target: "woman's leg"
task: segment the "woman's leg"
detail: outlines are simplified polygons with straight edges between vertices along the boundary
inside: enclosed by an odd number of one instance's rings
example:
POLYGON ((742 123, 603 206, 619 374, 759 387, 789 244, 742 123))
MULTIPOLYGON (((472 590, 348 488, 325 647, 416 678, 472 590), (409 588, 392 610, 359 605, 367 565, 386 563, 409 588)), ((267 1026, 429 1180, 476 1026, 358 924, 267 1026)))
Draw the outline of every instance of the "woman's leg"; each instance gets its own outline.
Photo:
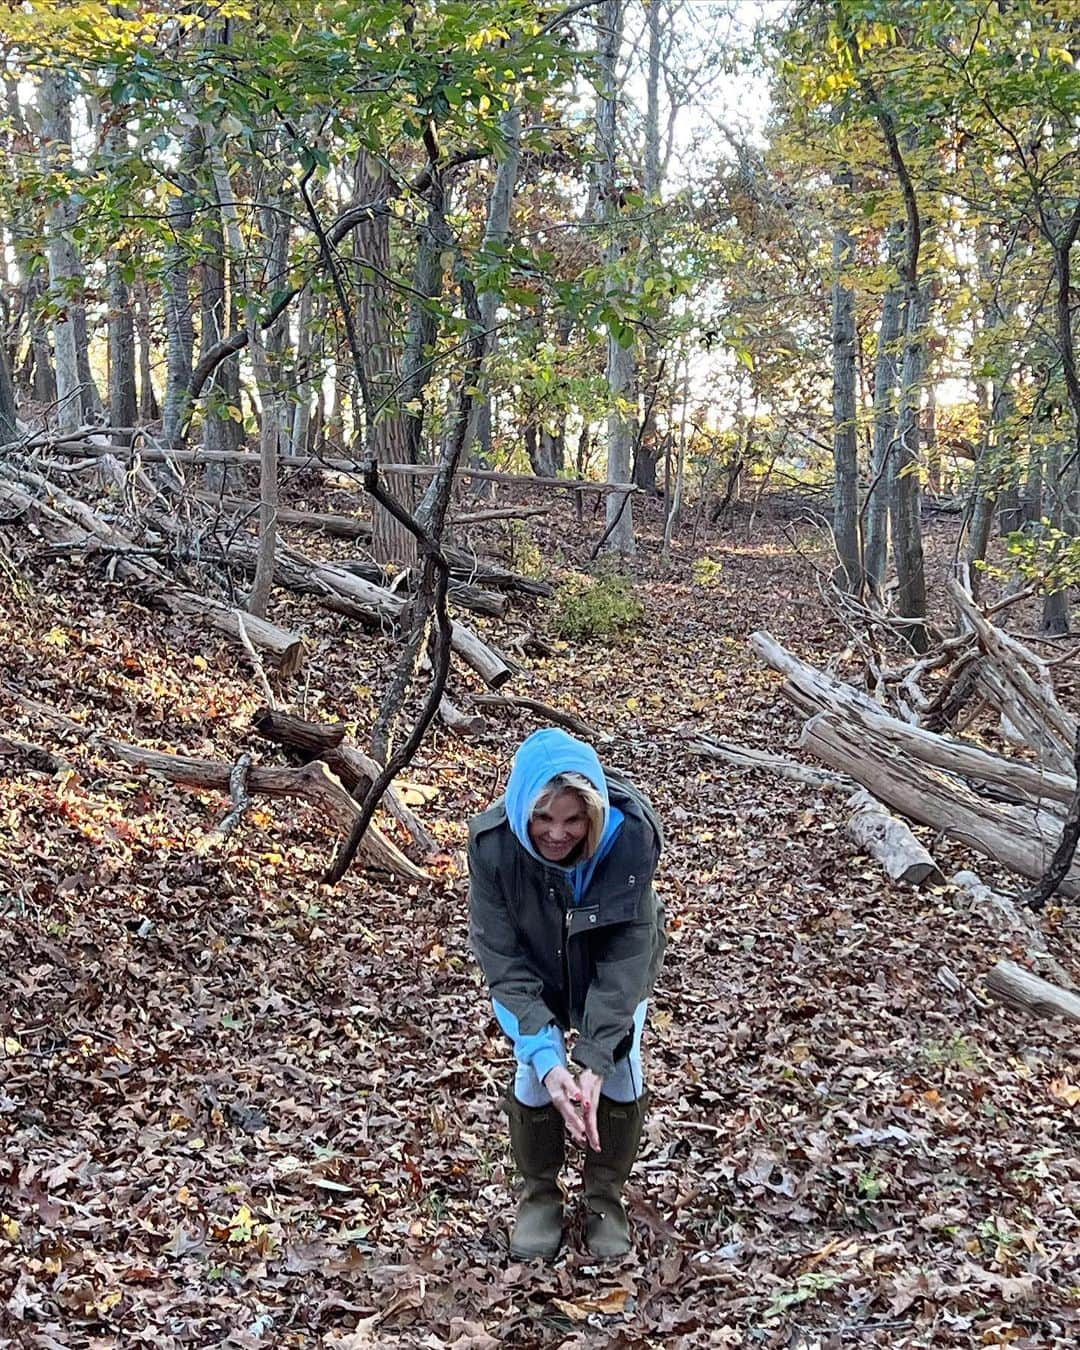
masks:
POLYGON ((644 1078, 641 1051, 641 1040, 647 1013, 647 1001, 643 1000, 636 1008, 633 1021, 634 1032, 632 1044, 628 1055, 617 1063, 613 1074, 603 1081, 602 1095, 612 1101, 623 1103, 635 1101, 644 1094, 644 1078))

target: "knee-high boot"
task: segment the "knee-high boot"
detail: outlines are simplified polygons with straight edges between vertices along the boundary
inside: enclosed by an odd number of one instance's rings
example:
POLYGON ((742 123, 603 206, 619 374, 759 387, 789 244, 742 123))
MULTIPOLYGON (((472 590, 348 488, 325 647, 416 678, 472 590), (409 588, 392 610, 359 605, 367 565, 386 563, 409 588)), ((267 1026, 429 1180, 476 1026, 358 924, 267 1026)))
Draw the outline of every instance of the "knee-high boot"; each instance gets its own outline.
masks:
POLYGON ((561 1242, 563 1219, 563 1194, 557 1180, 565 1158, 564 1122, 554 1105, 536 1108, 523 1105, 511 1096, 505 1104, 509 1119, 511 1147, 516 1167, 524 1183, 510 1244, 510 1254, 517 1259, 555 1258, 561 1242))
POLYGON ((629 1252, 631 1245, 629 1220, 622 1202, 622 1191, 638 1153, 647 1099, 645 1094, 634 1102, 621 1103, 600 1096, 597 1113, 601 1152, 587 1151, 584 1167, 584 1186, 587 1206, 586 1241, 590 1254, 599 1259, 615 1259, 629 1252))

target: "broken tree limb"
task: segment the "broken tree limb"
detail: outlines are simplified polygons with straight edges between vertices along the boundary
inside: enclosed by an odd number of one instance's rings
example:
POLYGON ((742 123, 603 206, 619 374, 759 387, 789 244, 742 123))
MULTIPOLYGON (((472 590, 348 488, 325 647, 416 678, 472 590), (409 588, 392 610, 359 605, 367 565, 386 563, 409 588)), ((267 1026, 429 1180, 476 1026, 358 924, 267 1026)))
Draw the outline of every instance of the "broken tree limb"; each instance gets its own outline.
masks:
POLYGON ((463 711, 444 694, 439 705, 439 718, 451 731, 464 736, 475 736, 483 734, 488 727, 484 718, 478 714, 469 714, 463 711))
POLYGON ((547 506, 509 506, 474 512, 450 515, 447 524, 454 526, 469 525, 504 519, 525 518, 550 514, 551 508, 547 506))
MULTIPOLYGON (((887 754, 866 735, 865 730, 832 713, 819 713, 806 724, 799 742, 833 768, 850 774, 878 799, 907 818, 932 827, 997 860, 1014 871, 1033 879, 1041 876, 1060 836, 1060 818, 1052 813, 1025 806, 993 801, 977 794, 962 778, 921 762, 905 761, 887 754)), ((1080 873, 1075 864, 1060 886, 1063 894, 1080 894, 1080 873)))
POLYGON ((1055 695, 1045 663, 990 622, 955 579, 949 578, 949 593, 964 619, 974 631, 987 660, 980 669, 980 676, 997 704, 1002 715, 1020 734, 1048 768, 1057 773, 1067 774, 1072 766, 1072 750, 1077 730, 1076 720, 1062 708, 1055 695))
POLYGON ((1063 989, 1027 971, 1012 961, 1002 959, 985 977, 987 992, 994 998, 1010 1007, 1045 1018, 1065 1018, 1080 1022, 1080 996, 1063 989))
POLYGON ((491 688, 498 690, 513 677, 513 669, 501 655, 487 644, 470 628, 455 619, 451 626, 451 643, 453 651, 473 669, 491 688))
MULTIPOLYGON (((10 698, 32 716, 48 721, 92 746, 101 748, 113 757, 184 786, 227 792, 234 766, 226 762, 177 755, 136 746, 100 734, 49 707, 28 698, 9 686, 4 687, 10 698)), ((247 784, 251 794, 303 798, 347 827, 359 814, 359 806, 323 762, 315 761, 298 768, 251 766, 247 784)), ((370 864, 408 880, 430 880, 426 873, 412 862, 374 825, 365 834, 364 848, 370 864)))
POLYGON ((1023 944, 1026 959, 1034 963, 1045 977, 1067 989, 1075 991, 1076 983, 1048 950, 1046 938, 1034 919, 1011 899, 996 892, 970 870, 961 870, 949 878, 950 883, 969 899, 970 910, 984 917, 994 931, 1013 943, 1023 944))
MULTIPOLYGON (((345 725, 314 723, 271 708, 260 710, 252 722, 260 734, 274 742, 308 757, 322 760, 351 794, 359 788, 366 790, 382 770, 380 765, 358 748, 345 742, 345 725)), ((429 853, 437 850, 437 843, 402 799, 392 784, 384 793, 383 804, 387 811, 407 829, 418 846, 429 853)))
POLYGON ((930 852, 918 841, 904 822, 884 808, 882 804, 863 790, 853 795, 848 804, 855 809, 846 826, 847 833, 856 844, 883 866, 892 881, 918 886, 928 882, 936 885, 944 879, 930 852))
POLYGON ((720 760, 738 767, 766 770, 805 786, 820 790, 853 792, 858 785, 848 775, 820 769, 791 759, 752 748, 698 735, 689 740, 688 748, 691 752, 720 760))
POLYGON ((1074 779, 982 749, 975 745, 902 722, 860 691, 798 659, 765 633, 756 633, 749 639, 753 648, 768 664, 788 677, 780 692, 809 717, 823 710, 858 725, 884 753, 911 758, 1001 790, 997 795, 1006 800, 1025 802, 1037 807, 1047 802, 1068 804, 1073 797, 1074 779))
POLYGON ((482 707, 498 707, 528 710, 594 744, 609 744, 613 739, 612 735, 597 730, 573 714, 555 708, 538 700, 521 696, 476 694, 471 701, 482 707))
MULTIPOLYGON (((370 522, 355 517, 324 513, 310 512, 279 506, 276 510, 277 519, 282 523, 320 532, 329 536, 354 540, 371 539, 372 529, 370 522)), ((198 501, 256 519, 260 508, 259 502, 252 499, 229 495, 223 496, 207 491, 197 490, 189 493, 198 501)))
MULTIPOLYGON (((146 557, 133 558, 124 554, 141 552, 132 542, 94 514, 86 504, 70 499, 75 520, 34 494, 25 484, 0 477, 0 502, 12 506, 33 520, 44 536, 53 543, 71 544, 91 553, 100 548, 105 554, 116 551, 109 563, 117 575, 135 584, 146 599, 177 615, 201 618, 242 646, 239 616, 242 612, 244 630, 252 644, 275 658, 279 671, 286 676, 296 672, 304 662, 304 647, 301 637, 266 620, 228 606, 219 601, 176 586, 159 566, 146 557)), ((46 486, 53 500, 57 500, 57 489, 46 486)))

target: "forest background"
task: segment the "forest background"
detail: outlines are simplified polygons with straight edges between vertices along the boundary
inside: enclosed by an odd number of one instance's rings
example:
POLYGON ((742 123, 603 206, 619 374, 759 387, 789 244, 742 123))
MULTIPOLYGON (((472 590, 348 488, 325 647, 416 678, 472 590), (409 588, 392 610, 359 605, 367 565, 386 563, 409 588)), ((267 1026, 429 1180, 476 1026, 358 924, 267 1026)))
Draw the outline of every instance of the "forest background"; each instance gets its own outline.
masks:
POLYGON ((0 1329, 26 1345, 1074 1345, 1077 1307, 1076 1020, 1076 738, 1069 603, 1080 562, 1080 405, 1072 267, 1080 224, 1076 7, 1058 0, 726 4, 592 0, 555 9, 528 1, 143 5, 25 0, 0 12, 6 100, 0 131, 0 633, 4 646, 0 875, 9 998, 0 1009, 0 1329), (571 726, 654 795, 672 832, 661 884, 672 911, 672 959, 652 1017, 654 1106, 635 1202, 639 1253, 619 1271, 591 1272, 575 1249, 545 1273, 503 1264, 510 1181, 496 1106, 509 1065, 465 949, 463 821, 499 791, 516 741, 548 720, 571 726), (784 753, 797 738, 826 769, 784 753))

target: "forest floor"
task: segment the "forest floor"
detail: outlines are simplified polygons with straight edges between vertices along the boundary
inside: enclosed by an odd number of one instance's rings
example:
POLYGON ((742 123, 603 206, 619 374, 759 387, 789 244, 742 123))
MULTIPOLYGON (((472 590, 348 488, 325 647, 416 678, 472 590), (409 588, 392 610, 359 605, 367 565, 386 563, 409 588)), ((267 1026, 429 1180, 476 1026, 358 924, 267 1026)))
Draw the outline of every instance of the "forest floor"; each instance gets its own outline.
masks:
MULTIPOLYGON (((419 813, 440 844, 429 885, 403 885, 355 869, 335 891, 319 883, 337 838, 317 812, 295 801, 259 801, 224 843, 210 835, 228 802, 150 779, 31 718, 0 692, 0 1344, 41 1347, 533 1347, 1075 1347, 1080 1341, 1080 1069, 1074 1028, 1020 1017, 979 996, 980 980, 1008 948, 951 887, 894 887, 843 835, 844 804, 790 783, 695 758, 679 728, 787 752, 800 725, 746 645, 757 627, 820 663, 847 641, 819 598, 811 562, 778 517, 742 517, 661 565, 651 516, 632 570, 646 609, 643 627, 625 644, 558 644, 511 687, 574 712, 614 738, 600 753, 654 797, 669 832, 660 879, 673 939, 645 1038, 652 1104, 631 1194, 638 1249, 622 1266, 595 1268, 581 1251, 579 1211, 562 1257, 549 1268, 507 1262, 511 1177, 499 1101, 512 1067, 466 946, 465 819, 500 791, 513 750, 535 719, 495 712, 475 741, 434 728, 407 777, 438 791, 419 813), (65 760, 44 762, 3 740, 4 730, 65 760)), ((264 762, 282 762, 250 726, 263 697, 243 658, 217 637, 148 611, 93 569, 28 560, 17 577, 0 572, 0 631, 6 686, 123 741, 230 761, 247 749, 264 762)), ((307 671, 276 688, 284 707, 317 720, 347 720, 362 744, 393 653, 386 641, 283 595, 274 616, 309 636, 307 671)), ((1080 976, 1080 923, 1066 906, 1044 918, 1052 952, 1080 976)), ((551 634, 548 601, 480 626, 504 646, 515 633, 551 634)), ((1003 882, 983 861, 924 832, 947 876, 964 866, 1003 882)), ((567 513, 532 530, 549 558, 579 529, 567 513)), ((940 574, 954 527, 940 522, 930 533, 940 574)))

